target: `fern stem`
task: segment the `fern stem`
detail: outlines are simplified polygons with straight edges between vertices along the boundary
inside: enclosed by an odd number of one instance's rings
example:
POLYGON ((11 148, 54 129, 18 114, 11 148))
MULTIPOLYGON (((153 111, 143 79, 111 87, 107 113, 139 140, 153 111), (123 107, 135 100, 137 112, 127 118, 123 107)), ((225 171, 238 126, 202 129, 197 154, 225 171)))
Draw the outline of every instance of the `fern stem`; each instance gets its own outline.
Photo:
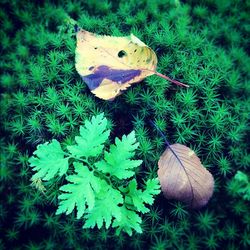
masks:
POLYGON ((110 186, 111 185, 113 188, 114 186, 110 178, 104 174, 97 170, 94 170, 94 172, 96 172, 98 176, 99 177, 100 177, 106 180, 110 186))
POLYGON ((89 162, 87 161, 89 160, 85 160, 74 156, 68 153, 64 152, 65 155, 69 156, 69 158, 72 158, 87 164, 90 169, 93 170, 94 170, 93 166, 91 166, 89 162))

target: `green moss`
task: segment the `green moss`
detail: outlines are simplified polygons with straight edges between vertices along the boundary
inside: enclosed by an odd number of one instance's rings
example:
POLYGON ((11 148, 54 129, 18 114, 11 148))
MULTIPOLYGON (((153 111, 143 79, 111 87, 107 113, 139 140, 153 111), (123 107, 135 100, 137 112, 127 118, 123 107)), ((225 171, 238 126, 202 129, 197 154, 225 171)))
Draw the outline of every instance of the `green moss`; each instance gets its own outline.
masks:
POLYGON ((88 249, 106 248, 109 244, 118 249, 174 249, 248 249, 250 244, 249 239, 249 201, 242 199, 245 193, 240 193, 243 183, 236 182, 234 177, 239 170, 249 177, 249 140, 247 136, 249 132, 249 74, 250 70, 249 43, 250 28, 248 23, 250 8, 249 2, 236 0, 230 1, 210 0, 196 1, 148 1, 144 0, 136 1, 57 1, 53 3, 47 1, 39 3, 13 0, 0 2, 1 32, 0 92, 1 138, 0 194, 1 200, 0 212, 1 234, 3 228, 3 238, 0 243, 0 248, 49 249, 81 249, 82 245, 88 249), (215 193, 205 209, 197 212, 187 209, 182 203, 169 201, 160 195, 145 220, 142 236, 134 235, 131 239, 124 235, 116 237, 112 231, 82 230, 73 217, 59 218, 50 213, 58 203, 55 184, 48 182, 46 188, 51 190, 49 197, 45 197, 30 186, 31 174, 26 163, 37 144, 59 137, 63 146, 70 145, 79 128, 85 119, 102 112, 106 114, 113 132, 111 140, 134 129, 140 145, 136 155, 143 157, 144 163, 137 172, 140 180, 157 176, 157 162, 165 147, 163 139, 149 121, 154 122, 171 143, 183 143, 195 150, 198 155, 215 177, 215 193), (155 76, 150 76, 142 82, 135 84, 112 102, 105 102, 92 95, 74 68, 75 35, 73 27, 76 21, 82 28, 96 33, 120 36, 132 33, 137 36, 154 50, 158 57, 158 71, 189 85, 189 89, 178 87, 155 76))

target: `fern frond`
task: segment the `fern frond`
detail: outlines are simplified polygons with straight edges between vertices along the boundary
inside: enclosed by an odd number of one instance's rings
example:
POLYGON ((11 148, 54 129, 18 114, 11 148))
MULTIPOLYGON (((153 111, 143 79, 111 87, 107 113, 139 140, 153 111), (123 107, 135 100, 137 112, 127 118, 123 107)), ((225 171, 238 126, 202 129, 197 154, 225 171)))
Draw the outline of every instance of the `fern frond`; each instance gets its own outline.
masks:
POLYGON ((65 193, 58 196, 59 201, 60 199, 58 210, 57 208, 56 214, 60 214, 65 212, 66 214, 70 214, 76 206, 77 208, 77 218, 80 219, 84 213, 87 205, 88 205, 88 210, 92 210, 95 204, 95 195, 99 192, 101 187, 100 185, 101 179, 95 176, 92 171, 90 171, 87 167, 80 163, 76 162, 74 164, 75 172, 78 174, 66 176, 66 180, 71 183, 64 185, 59 189, 65 193))
POLYGON ((75 138, 77 145, 69 146, 67 148, 72 155, 78 157, 85 157, 85 158, 97 156, 102 153, 103 148, 104 146, 104 142, 108 139, 110 132, 111 131, 107 129, 107 119, 105 118, 103 113, 91 118, 91 121, 87 120, 85 120, 85 125, 80 127, 80 136, 76 136, 75 138))
POLYGON ((56 176, 57 174, 60 176, 64 175, 67 172, 68 168, 68 159, 70 158, 64 158, 65 153, 62 149, 60 144, 57 140, 53 139, 50 143, 47 142, 43 144, 37 146, 37 150, 33 153, 36 156, 32 156, 29 160, 30 166, 33 167, 33 170, 38 172, 32 176, 32 180, 38 179, 40 178, 43 180, 49 180, 56 176))
POLYGON ((96 166, 98 170, 102 171, 104 173, 111 173, 109 174, 115 176, 119 179, 126 179, 133 176, 135 174, 134 169, 139 166, 142 162, 141 160, 133 160, 129 159, 132 158, 135 154, 135 150, 139 145, 139 143, 136 143, 135 133, 133 130, 129 135, 125 136, 124 134, 121 141, 118 137, 115 140, 116 145, 111 145, 110 148, 110 152, 105 151, 104 156, 104 160, 99 161, 94 165, 96 166))

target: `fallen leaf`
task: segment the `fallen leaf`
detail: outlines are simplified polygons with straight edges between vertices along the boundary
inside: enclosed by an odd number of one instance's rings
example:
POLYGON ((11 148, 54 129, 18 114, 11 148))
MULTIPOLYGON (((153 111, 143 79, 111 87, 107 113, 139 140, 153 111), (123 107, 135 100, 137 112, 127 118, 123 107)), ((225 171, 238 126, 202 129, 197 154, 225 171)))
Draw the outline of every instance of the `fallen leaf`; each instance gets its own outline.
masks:
POLYGON ((187 147, 183 145, 179 144, 174 144, 167 147, 167 148, 161 156, 158 165, 158 177, 160 181, 162 191, 164 195, 167 199, 175 199, 184 202, 188 204, 193 208, 199 208, 206 205, 213 193, 214 183, 213 177, 209 171, 201 164, 200 160, 194 152, 194 151, 187 147))
POLYGON ((105 100, 112 100, 133 84, 142 80, 146 77, 155 74, 163 78, 173 82, 179 85, 187 86, 164 75, 163 75, 156 71, 157 61, 157 57, 154 51, 132 34, 130 36, 122 37, 115 37, 98 35, 82 29, 77 29, 76 63, 76 69, 91 91, 94 94, 98 97, 105 100))

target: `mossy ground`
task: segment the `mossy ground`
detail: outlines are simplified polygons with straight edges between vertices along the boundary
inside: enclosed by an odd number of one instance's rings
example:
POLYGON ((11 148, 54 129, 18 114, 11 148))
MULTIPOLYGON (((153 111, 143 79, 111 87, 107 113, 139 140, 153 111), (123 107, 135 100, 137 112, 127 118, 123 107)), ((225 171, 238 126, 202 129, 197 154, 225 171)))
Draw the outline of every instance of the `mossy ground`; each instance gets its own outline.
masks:
POLYGON ((249 173, 250 158, 247 149, 249 145, 248 129, 249 107, 249 85, 250 59, 249 55, 250 11, 250 2, 237 0, 167 1, 57 1, 53 4, 48 1, 9 1, 2 0, 0 4, 1 30, 1 129, 2 133, 1 150, 0 189, 1 193, 0 214, 0 249, 175 249, 248 249, 250 244, 250 225, 249 202, 244 200, 237 193, 237 189, 230 181, 238 170, 249 173), (165 200, 162 195, 158 196, 150 212, 144 216, 143 225, 144 234, 135 234, 130 238, 125 235, 115 236, 112 230, 83 230, 79 221, 73 216, 55 217, 56 191, 51 192, 48 203, 41 192, 30 186, 30 178, 32 174, 27 162, 37 144, 55 138, 67 145, 71 143, 84 119, 102 111, 109 119, 109 124, 113 129, 113 137, 120 136, 134 129, 140 145, 137 155, 145 161, 138 173, 138 179, 156 175, 158 159, 164 149, 164 141, 148 120, 154 121, 171 143, 178 142, 193 148, 204 164, 215 177, 215 193, 206 207, 198 211, 190 210, 180 202, 165 200), (103 101, 94 97, 81 80, 74 67, 75 35, 68 18, 69 16, 78 22, 79 26, 87 30, 101 34, 118 35, 134 34, 156 51, 159 61, 158 71, 178 80, 190 85, 189 89, 175 86, 155 76, 149 77, 140 83, 136 84, 112 102, 103 101))

